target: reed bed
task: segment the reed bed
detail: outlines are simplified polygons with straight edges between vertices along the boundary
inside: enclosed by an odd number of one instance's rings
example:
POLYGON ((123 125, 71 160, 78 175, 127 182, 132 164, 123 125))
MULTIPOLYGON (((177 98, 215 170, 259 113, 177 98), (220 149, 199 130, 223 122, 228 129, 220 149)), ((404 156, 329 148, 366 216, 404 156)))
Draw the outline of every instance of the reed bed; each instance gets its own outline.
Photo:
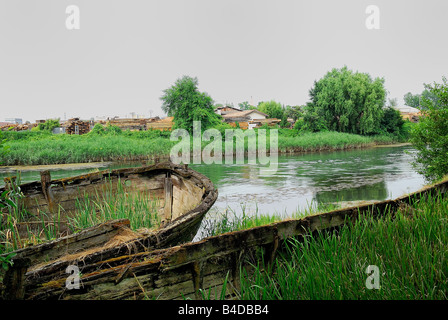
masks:
MULTIPOLYGON (((146 160, 156 156, 169 156, 171 148, 178 142, 169 140, 169 132, 158 133, 153 131, 133 132, 124 132, 117 134, 99 135, 95 134, 77 135, 55 135, 38 132, 10 132, 6 135, 9 152, 0 157, 0 162, 4 165, 39 165, 96 162, 106 161, 146 160)), ((334 132, 300 133, 294 130, 280 129, 278 139, 278 152, 303 152, 329 150, 339 150, 368 147, 378 144, 389 144, 397 142, 393 137, 385 136, 377 136, 367 137, 353 134, 334 132)), ((249 152, 249 144, 246 137, 244 145, 244 151, 249 152)), ((222 135, 222 149, 224 154, 225 150, 224 142, 225 135, 222 135)), ((269 132, 266 140, 267 148, 270 149, 269 132)), ((202 141, 202 148, 206 147, 210 142, 202 141)), ((236 150, 236 142, 234 142, 234 150, 236 150)))
POLYGON ((288 239, 283 245, 273 265, 267 266, 262 263, 252 265, 251 272, 242 269, 240 299, 263 300, 391 300, 421 300, 448 299, 448 199, 441 194, 418 201, 408 208, 403 209, 394 214, 387 214, 379 219, 368 216, 364 216, 350 224, 333 231, 321 231, 300 239, 288 239), (369 289, 366 284, 368 275, 366 270, 369 265, 378 266, 380 289, 369 289))
POLYGON ((160 222, 157 212, 160 205, 160 200, 154 197, 148 192, 129 192, 123 183, 119 182, 114 190, 111 183, 107 184, 105 189, 93 195, 84 195, 79 197, 76 202, 75 210, 68 212, 62 212, 60 208, 57 213, 51 215, 45 212, 39 212, 36 216, 29 213, 19 206, 12 206, 0 214, 0 254, 52 240, 67 234, 72 234, 104 222, 117 219, 129 219, 131 229, 136 231, 142 229, 150 230, 157 227, 160 222), (23 231, 23 226, 27 227, 23 231))
POLYGON ((122 219, 129 219, 131 230, 146 229, 151 229, 157 227, 160 222, 157 212, 160 206, 160 200, 152 196, 149 191, 132 192, 128 192, 123 185, 119 182, 117 191, 113 191, 111 187, 104 192, 97 192, 94 197, 87 195, 80 199, 77 199, 75 213, 72 217, 69 218, 69 223, 74 232, 111 220, 122 219))

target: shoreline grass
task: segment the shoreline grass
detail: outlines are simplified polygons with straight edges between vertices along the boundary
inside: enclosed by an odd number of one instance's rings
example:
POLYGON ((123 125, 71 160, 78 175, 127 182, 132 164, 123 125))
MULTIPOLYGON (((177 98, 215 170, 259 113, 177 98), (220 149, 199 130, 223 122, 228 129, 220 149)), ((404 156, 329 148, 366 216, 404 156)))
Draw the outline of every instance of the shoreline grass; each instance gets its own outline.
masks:
MULTIPOLYGON (((117 161, 149 160, 155 157, 169 157, 170 150, 178 141, 170 141, 168 132, 143 131, 145 132, 124 132, 120 134, 96 135, 85 135, 81 136, 69 135, 56 135, 31 132, 9 132, 5 136, 8 140, 6 144, 9 148, 8 153, 0 157, 0 163, 5 166, 24 165, 41 165, 117 161)), ((284 153, 345 150, 357 148, 365 148, 402 142, 398 139, 388 136, 375 136, 369 137, 346 133, 330 132, 323 132, 299 134, 289 130, 280 129, 278 139, 278 153, 284 153)), ((247 153, 249 148, 247 138, 243 150, 247 153)), ((202 149, 210 143, 202 141, 202 149)), ((269 152, 269 137, 267 137, 266 146, 269 152)), ((225 149, 222 142, 223 154, 225 149)))
POLYGON ((440 194, 435 196, 430 196, 400 210, 394 214, 386 214, 379 219, 366 215, 334 231, 319 231, 302 239, 289 239, 283 244, 273 265, 267 266, 261 262, 249 268, 250 272, 241 271, 241 288, 238 293, 238 298, 242 300, 376 300, 399 300, 448 299, 448 202, 448 198, 440 194), (380 274, 380 290, 366 288, 367 275, 366 270, 369 265, 378 266, 380 274))

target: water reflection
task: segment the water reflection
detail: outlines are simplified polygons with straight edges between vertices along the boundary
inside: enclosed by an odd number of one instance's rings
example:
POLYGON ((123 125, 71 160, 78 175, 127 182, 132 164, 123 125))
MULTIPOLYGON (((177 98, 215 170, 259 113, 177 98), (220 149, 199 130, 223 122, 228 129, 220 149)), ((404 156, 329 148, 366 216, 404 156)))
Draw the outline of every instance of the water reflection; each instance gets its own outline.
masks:
POLYGON ((420 189, 425 183, 424 178, 414 171, 411 165, 413 149, 407 145, 403 147, 378 148, 358 150, 279 156, 277 174, 270 176, 261 174, 258 165, 191 165, 194 169, 208 176, 219 190, 219 196, 214 209, 223 210, 228 207, 240 213, 242 204, 246 207, 246 213, 290 213, 307 208, 313 203, 331 203, 341 201, 378 201, 395 198, 407 193, 420 189))

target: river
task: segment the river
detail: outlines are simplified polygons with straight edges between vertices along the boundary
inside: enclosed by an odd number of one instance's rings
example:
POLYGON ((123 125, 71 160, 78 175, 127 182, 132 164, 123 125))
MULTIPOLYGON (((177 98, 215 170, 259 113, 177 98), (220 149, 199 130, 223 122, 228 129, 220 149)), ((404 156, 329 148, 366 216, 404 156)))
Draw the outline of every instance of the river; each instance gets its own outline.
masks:
MULTIPOLYGON (((271 175, 262 174, 258 165, 240 164, 232 164, 208 165, 204 164, 190 165, 190 167, 204 174, 210 178, 219 192, 219 197, 209 215, 228 209, 234 211, 237 215, 244 211, 246 215, 274 213, 287 216, 297 211, 302 211, 314 205, 324 203, 341 203, 345 206, 363 201, 378 201, 395 198, 420 189, 425 183, 424 178, 415 171, 411 165, 412 155, 415 151, 411 146, 400 146, 396 147, 380 147, 356 150, 286 155, 279 155, 277 171, 271 175)), ((133 161, 132 163, 97 163, 69 166, 55 166, 51 170, 53 179, 86 173, 96 169, 117 168, 142 165, 133 161)), ((0 176, 2 183, 4 177, 15 173, 14 169, 20 169, 22 182, 39 180, 39 171, 45 167, 0 168, 0 176)))

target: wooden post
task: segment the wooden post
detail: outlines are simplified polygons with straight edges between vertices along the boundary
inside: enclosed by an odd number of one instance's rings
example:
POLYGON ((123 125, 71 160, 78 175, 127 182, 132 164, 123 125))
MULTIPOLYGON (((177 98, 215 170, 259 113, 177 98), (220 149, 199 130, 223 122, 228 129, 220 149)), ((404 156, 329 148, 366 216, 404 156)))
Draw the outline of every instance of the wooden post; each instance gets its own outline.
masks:
POLYGON ((165 187, 164 185, 165 191, 165 202, 164 213, 164 217, 166 221, 170 221, 172 217, 172 211, 173 185, 171 179, 170 173, 167 173, 165 179, 165 187))
POLYGON ((196 300, 200 300, 201 298, 199 291, 203 286, 203 273, 202 275, 203 267, 203 263, 201 262, 196 261, 191 264, 192 278, 194 290, 195 298, 196 300))
POLYGON ((51 187, 51 176, 50 171, 46 170, 40 172, 41 177, 41 181, 42 191, 46 199, 48 206, 50 212, 53 213, 54 205, 52 194, 50 189, 51 187))
POLYGON ((25 285, 24 287, 25 276, 27 269, 30 265, 30 259, 26 258, 20 258, 18 259, 13 259, 13 265, 9 267, 5 274, 3 281, 5 288, 2 299, 7 300, 19 300, 24 299, 25 293, 25 285))

